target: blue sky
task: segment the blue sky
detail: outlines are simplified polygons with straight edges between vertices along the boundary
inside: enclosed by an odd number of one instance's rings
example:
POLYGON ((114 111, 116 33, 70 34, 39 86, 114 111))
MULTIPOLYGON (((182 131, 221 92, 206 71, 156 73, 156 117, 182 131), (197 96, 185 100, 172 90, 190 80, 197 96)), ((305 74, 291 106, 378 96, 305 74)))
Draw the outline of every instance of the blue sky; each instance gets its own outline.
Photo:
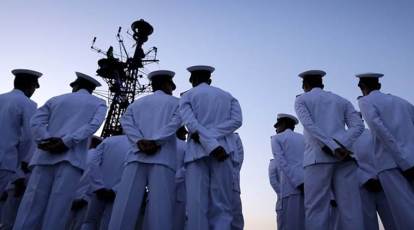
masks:
POLYGON ((33 68, 46 74, 40 81, 41 87, 32 98, 42 105, 48 98, 69 91, 68 83, 74 79, 74 70, 94 74, 100 56, 89 49, 93 36, 98 36, 97 45, 105 50, 111 44, 116 45, 115 35, 118 27, 128 28, 133 21, 142 18, 151 23, 155 30, 146 44, 146 48, 158 46, 160 63, 148 66, 148 70, 169 69, 176 71, 177 94, 189 88, 187 67, 196 64, 208 64, 216 67, 212 83, 230 92, 241 102, 244 118, 244 124, 240 131, 245 147, 245 161, 242 171, 242 196, 247 229, 275 229, 274 206, 275 196, 268 183, 267 172, 268 162, 271 156, 269 138, 274 132, 272 125, 278 112, 292 113, 295 96, 301 93, 301 83, 297 75, 301 71, 316 68, 323 69, 328 73, 325 79, 326 89, 337 93, 347 98, 356 105, 356 97, 360 95, 353 75, 360 72, 375 71, 384 73, 383 91, 395 94, 414 102, 414 95, 411 90, 414 83, 413 73, 414 69, 414 2, 407 0, 358 0, 268 1, 222 0, 164 1, 158 0, 130 1, 87 1, 3 0, 0 4, 0 46, 3 58, 0 64, 0 73, 4 82, 0 85, 0 93, 8 91, 12 85, 11 68, 33 68))

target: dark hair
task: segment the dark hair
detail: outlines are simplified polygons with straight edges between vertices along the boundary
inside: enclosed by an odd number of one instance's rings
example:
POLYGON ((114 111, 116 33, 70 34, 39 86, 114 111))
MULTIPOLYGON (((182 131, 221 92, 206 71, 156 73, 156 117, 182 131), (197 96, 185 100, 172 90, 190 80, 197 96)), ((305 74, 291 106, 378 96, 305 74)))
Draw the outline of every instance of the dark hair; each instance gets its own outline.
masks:
POLYGON ((14 88, 19 89, 26 89, 32 86, 33 85, 37 85, 37 78, 33 77, 30 77, 22 75, 17 75, 14 80, 14 88))
POLYGON ((303 79, 303 82, 309 86, 311 88, 316 88, 314 87, 322 88, 324 87, 322 79, 322 77, 307 77, 303 79))
POLYGON ((377 78, 361 78, 359 84, 357 85, 368 88, 370 90, 379 90, 381 88, 381 84, 379 83, 379 79, 377 78))

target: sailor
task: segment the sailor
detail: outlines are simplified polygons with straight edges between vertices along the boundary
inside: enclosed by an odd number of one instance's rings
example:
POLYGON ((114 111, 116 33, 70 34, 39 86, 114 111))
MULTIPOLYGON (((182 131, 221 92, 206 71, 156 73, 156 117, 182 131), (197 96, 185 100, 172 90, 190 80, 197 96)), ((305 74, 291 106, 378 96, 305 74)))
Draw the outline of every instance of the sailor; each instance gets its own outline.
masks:
POLYGON ((90 141, 89 148, 86 159, 86 166, 80 179, 77 186, 76 194, 72 202, 70 213, 67 223, 66 229, 71 230, 79 230, 81 227, 85 218, 88 207, 90 203, 91 197, 92 195, 90 191, 91 183, 90 167, 92 159, 95 154, 96 148, 102 141, 102 138, 94 135, 90 141))
POLYGON ((125 158, 130 148, 130 144, 126 135, 117 135, 106 138, 96 149, 92 154, 90 163, 87 170, 87 173, 91 179, 90 190, 90 198, 85 218, 82 225, 82 230, 107 229, 112 211, 113 202, 116 195, 116 186, 119 182, 123 171, 125 158))
POLYGON ((304 203, 304 196, 303 192, 304 188, 304 181, 303 162, 305 146, 304 137, 300 134, 293 131, 298 122, 297 118, 292 115, 281 113, 277 115, 277 121, 274 125, 277 134, 271 137, 271 142, 272 152, 277 166, 280 170, 280 188, 281 192, 280 197, 284 205, 284 209, 281 218, 283 223, 285 223, 285 229, 304 229, 305 216, 304 203))
POLYGON ((277 228, 279 230, 284 230, 286 225, 283 219, 282 220, 283 214, 281 192, 280 170, 278 168, 275 159, 271 159, 269 163, 268 174, 269 172, 269 178, 270 184, 276 194, 277 198, 277 199, 275 207, 276 214, 277 220, 276 218, 277 228))
POLYGON ((360 194, 355 171, 357 166, 350 150, 353 144, 363 131, 363 122, 349 101, 333 93, 323 90, 324 86, 321 80, 326 73, 320 70, 309 70, 298 75, 303 79, 302 87, 305 93, 297 97, 295 103, 296 113, 304 128, 304 135, 306 144, 304 158, 304 181, 306 220, 305 225, 307 229, 326 229, 332 226, 330 205, 333 191, 337 205, 336 209, 339 214, 339 229, 364 229, 362 216, 360 196, 349 196, 349 194, 360 194))
POLYGON ((31 120, 31 129, 38 147, 31 160, 30 165, 33 169, 27 188, 18 211, 16 222, 13 229, 30 229, 37 225, 42 229, 59 229, 66 224, 70 209, 71 203, 84 168, 88 149, 88 140, 98 129, 104 120, 107 108, 105 101, 90 94, 101 84, 89 75, 76 72, 77 79, 71 83, 72 93, 65 94, 51 98, 41 107, 36 111, 31 120))
POLYGON ((14 89, 7 93, 0 95, 0 124, 2 132, 2 137, 0 140, 0 195, 4 192, 6 187, 15 174, 23 164, 29 160, 27 156, 31 154, 34 148, 34 144, 30 129, 30 119, 36 110, 37 104, 33 101, 30 98, 39 87, 38 79, 42 76, 42 73, 36 71, 25 69, 16 69, 11 72, 15 76, 14 81, 14 89))
POLYGON ((365 73, 356 75, 359 80, 358 85, 362 92, 363 96, 359 100, 359 106, 363 117, 370 129, 374 139, 375 147, 375 159, 377 163, 378 177, 388 201, 397 229, 414 229, 414 213, 411 211, 414 206, 414 190, 411 184, 414 178, 414 106, 405 100, 396 96, 382 93, 379 79, 384 75, 380 73, 365 73))
POLYGON ((234 140, 233 142, 235 145, 234 153, 231 157, 233 164, 233 178, 234 176, 233 183, 233 206, 232 211, 233 215, 232 226, 232 230, 244 230, 244 219, 242 209, 241 195, 240 180, 240 174, 242 166, 244 159, 244 150, 242 142, 240 137, 238 133, 234 133, 233 136, 234 140))
POLYGON ((177 140, 177 165, 175 177, 176 191, 176 201, 174 215, 174 225, 173 230, 184 230, 186 216, 185 209, 186 202, 185 201, 186 197, 185 182, 185 170, 184 157, 186 145, 186 137, 188 133, 184 126, 176 132, 177 140))
POLYGON ((363 210, 365 229, 374 230, 379 230, 379 223, 377 213, 377 211, 386 230, 387 229, 397 229, 392 216, 388 203, 377 175, 378 171, 376 168, 377 163, 375 160, 375 147, 373 138, 369 129, 365 129, 361 136, 356 140, 352 148, 358 163, 358 177, 360 185, 360 191, 363 210))
POLYGON ((122 127, 130 142, 132 149, 128 154, 126 160, 126 165, 123 172, 115 200, 112 214, 109 225, 109 229, 116 230, 121 229, 125 230, 134 229, 137 221, 139 211, 143 203, 144 193, 147 186, 149 190, 148 197, 148 203, 145 210, 145 218, 144 223, 145 229, 160 229, 167 230, 173 228, 175 200, 175 175, 177 156, 176 138, 175 133, 181 125, 181 121, 178 113, 178 98, 171 96, 176 87, 173 81, 174 72, 166 70, 152 71, 148 76, 151 82, 153 94, 140 98, 130 105, 121 120, 122 127), (172 131, 163 136, 163 129, 172 123, 174 123, 172 131))
POLYGON ((233 134, 242 124, 242 118, 241 109, 238 101, 230 94, 216 87, 210 86, 211 81, 210 77, 215 68, 208 66, 193 66, 186 69, 191 73, 190 82, 193 87, 183 95, 180 101, 180 114, 189 132, 190 140, 188 141, 184 160, 186 164, 187 218, 188 216, 186 229, 196 230, 211 229, 217 229, 226 230, 231 229, 231 225, 233 218, 232 208, 233 192, 233 169, 232 160, 228 158, 235 152, 234 148, 235 144, 231 143, 233 134))

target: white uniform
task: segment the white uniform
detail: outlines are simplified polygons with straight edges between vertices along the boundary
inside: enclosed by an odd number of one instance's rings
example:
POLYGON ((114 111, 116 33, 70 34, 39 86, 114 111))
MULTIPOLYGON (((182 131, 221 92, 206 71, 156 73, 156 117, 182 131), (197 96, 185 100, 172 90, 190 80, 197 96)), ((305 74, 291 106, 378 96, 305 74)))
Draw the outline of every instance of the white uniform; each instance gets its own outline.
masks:
POLYGON ((184 159, 187 164, 186 175, 187 197, 187 212, 188 216, 187 229, 196 230, 209 229, 220 229, 224 230, 231 229, 231 225, 233 217, 232 211, 233 189, 233 169, 232 160, 228 159, 222 162, 209 155, 216 147, 221 146, 232 156, 235 144, 231 143, 233 134, 242 124, 242 117, 240 105, 237 100, 228 93, 218 88, 203 83, 186 92, 182 97, 180 101, 180 113, 183 120, 190 133, 199 133, 201 145, 190 139, 188 143, 184 159))
POLYGON ((33 168, 32 174, 18 212, 14 229, 31 229, 35 226, 43 227, 41 229, 58 229, 65 225, 69 213, 71 202, 77 188, 77 183, 81 176, 85 165, 88 146, 88 138, 92 136, 101 125, 105 117, 107 108, 104 100, 98 98, 90 94, 86 90, 82 89, 76 92, 54 97, 47 101, 45 105, 38 109, 31 121, 32 131, 36 141, 52 137, 61 137, 63 141, 69 150, 61 154, 52 154, 38 149, 34 154, 30 164, 33 168))
POLYGON ((234 179, 233 184, 233 206, 232 210, 233 216, 232 226, 232 230, 240 230, 244 229, 244 219, 242 209, 241 195, 240 180, 240 173, 242 166, 244 158, 244 150, 242 142, 240 137, 238 133, 233 134, 235 146, 235 150, 231 158, 233 162, 233 168, 234 170, 233 175, 234 179))
POLYGON ((277 196, 277 199, 275 207, 276 214, 277 220, 277 230, 281 230, 285 229, 285 223, 284 223, 282 218, 280 217, 283 217, 283 208, 281 195, 280 176, 279 170, 276 163, 275 159, 271 159, 269 163, 269 170, 268 168, 269 174, 269 180, 271 185, 277 196))
POLYGON ((282 200, 284 206, 282 216, 280 217, 285 224, 283 229, 304 229, 305 216, 304 203, 304 197, 302 192, 298 188, 298 186, 304 183, 304 179, 303 160, 305 148, 305 144, 303 135, 296 133, 289 129, 288 129, 274 136, 271 139, 272 152, 278 169, 280 169, 280 186, 281 192, 280 197, 282 200))
POLYGON ((79 230, 81 227, 85 218, 88 207, 90 203, 91 197, 91 177, 89 167, 91 164, 92 158, 96 155, 95 153, 96 149, 92 148, 94 149, 89 149, 86 159, 86 168, 83 172, 82 176, 79 181, 77 187, 74 198, 72 202, 76 200, 83 200, 87 202, 87 204, 79 209, 75 210, 71 210, 70 215, 68 219, 66 228, 64 229, 71 230, 79 230))
POLYGON ((379 172, 378 176, 382 185, 397 227, 399 229, 410 229, 414 228, 414 213, 411 208, 414 207, 414 190, 407 179, 401 174, 401 170, 405 170, 414 166, 414 106, 402 99, 392 95, 388 95, 376 90, 371 92, 369 95, 362 97, 359 101, 360 110, 373 135, 375 144, 375 156, 379 172))
POLYGON ((36 110, 37 104, 26 96, 23 92, 17 89, 15 89, 10 92, 0 95, 0 123, 2 135, 0 139, 0 195, 4 190, 20 166, 21 161, 33 152, 34 144, 32 137, 30 127, 30 119, 36 110))
POLYGON ((348 194, 359 194, 359 188, 356 177, 356 166, 355 162, 351 160, 341 162, 333 156, 324 152, 321 148, 325 145, 332 151, 340 146, 333 140, 335 139, 350 149, 355 141, 363 131, 363 123, 361 119, 350 102, 339 96, 329 92, 325 91, 320 88, 313 88, 312 90, 297 97, 295 104, 295 109, 298 117, 304 127, 304 134, 306 145, 304 158, 305 174, 304 172, 305 192, 306 229, 324 229, 329 228, 331 219, 330 202, 333 192, 338 205, 337 209, 340 214, 340 218, 339 227, 346 229, 363 229, 363 223, 360 196, 352 197, 348 194), (349 129, 344 129, 346 125, 349 129))
POLYGON ((396 229, 396 227, 386 198, 383 191, 373 192, 368 191, 363 185, 369 180, 372 179, 378 180, 377 173, 375 155, 375 145, 371 133, 367 128, 353 145, 353 151, 358 163, 358 178, 360 183, 361 197, 363 208, 365 229, 379 229, 377 214, 377 211, 380 216, 385 229, 396 229))
POLYGON ((116 230, 121 229, 125 230, 130 229, 134 229, 140 207, 142 206, 145 189, 147 185, 150 189, 144 223, 149 229, 172 229, 173 217, 173 211, 175 203, 175 176, 177 153, 175 132, 181 125, 178 114, 178 98, 169 95, 160 90, 156 90, 153 94, 140 98, 130 105, 121 120, 124 133, 128 136, 132 149, 127 155, 125 167, 114 204, 114 207, 109 225, 109 229, 116 230), (161 147, 159 151, 151 156, 139 151, 136 142, 141 139, 159 140, 161 147), (163 129, 176 120, 173 131, 163 137, 163 129))
POLYGON ((115 191, 115 186, 119 183, 123 171, 125 158, 130 148, 130 144, 127 137, 124 134, 119 136, 114 136, 106 138, 96 149, 93 153, 90 165, 88 166, 87 173, 91 180, 89 192, 91 197, 88 206, 84 222, 82 226, 82 230, 107 229, 112 211, 113 203, 99 200, 94 193, 96 191, 103 188, 115 191))
POLYGON ((175 177, 176 191, 176 200, 174 214, 174 223, 173 230, 183 230, 185 225, 185 220, 186 216, 185 209, 186 202, 185 201, 186 197, 185 182, 185 170, 184 157, 186 145, 186 142, 181 140, 177 140, 177 165, 175 177))

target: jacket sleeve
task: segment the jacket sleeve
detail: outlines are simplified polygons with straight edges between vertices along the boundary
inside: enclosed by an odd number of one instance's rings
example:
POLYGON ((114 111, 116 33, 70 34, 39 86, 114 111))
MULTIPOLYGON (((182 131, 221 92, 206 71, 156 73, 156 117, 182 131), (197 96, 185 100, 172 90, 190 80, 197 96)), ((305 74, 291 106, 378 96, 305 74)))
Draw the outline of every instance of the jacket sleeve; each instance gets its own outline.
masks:
POLYGON ((123 131, 127 137, 135 151, 139 151, 137 144, 138 141, 145 138, 137 121, 135 121, 133 113, 133 108, 131 107, 135 104, 131 104, 127 109, 125 113, 121 118, 120 122, 123 129, 123 131))
POLYGON ((304 127, 310 135, 311 135, 327 146, 332 150, 334 150, 340 147, 338 144, 336 144, 334 140, 326 135, 314 122, 309 111, 306 106, 305 101, 300 97, 298 97, 295 102, 295 110, 298 117, 304 127))
POLYGON ((362 114, 365 120, 373 133, 377 135, 381 140, 383 144, 387 146, 387 147, 393 154, 393 158, 396 162, 399 167, 403 170, 410 168, 410 165, 403 159, 402 154, 402 150, 398 144, 397 140, 395 138, 385 125, 380 116, 374 105, 365 100, 361 99, 359 101, 359 106, 362 114))
POLYGON ((156 142, 162 144, 166 139, 172 136, 175 136, 177 130, 181 127, 183 122, 182 123, 181 117, 179 111, 179 107, 178 104, 169 123, 161 129, 154 135, 153 140, 154 140, 158 141, 156 142))
POLYGON ((232 97, 231 104, 231 108, 230 115, 229 119, 213 128, 209 129, 209 130, 211 137, 215 138, 217 139, 227 135, 231 134, 241 127, 242 123, 242 113, 240 105, 237 99, 233 98, 232 97))
POLYGON ((345 122, 348 128, 346 134, 342 139, 342 144, 348 148, 352 148, 353 144, 362 133, 364 131, 364 127, 363 122, 359 115, 354 108, 352 104, 348 101, 346 101, 345 108, 345 122))
POLYGON ((101 170, 101 166, 103 161, 105 146, 105 142, 104 142, 99 145, 94 150, 89 152, 88 154, 92 154, 91 155, 90 161, 85 172, 89 178, 90 182, 90 185, 92 192, 102 188, 105 188, 105 185, 102 172, 101 170))
POLYGON ((32 102, 34 103, 29 103, 24 109, 23 107, 22 129, 22 134, 19 141, 18 148, 18 154, 19 162, 23 161, 28 163, 32 154, 35 150, 36 147, 30 127, 30 122, 31 118, 36 111, 36 107, 37 107, 36 103, 32 102))
POLYGON ((187 95, 189 94, 184 94, 180 101, 180 112, 181 118, 183 122, 187 128, 190 134, 194 133, 198 133, 200 138, 200 141, 201 145, 206 152, 207 153, 209 153, 220 145, 218 141, 213 137, 209 130, 204 127, 200 124, 199 123, 194 114, 189 97, 187 95))
POLYGON ((53 98, 49 100, 46 103, 38 109, 33 116, 30 121, 31 130, 35 141, 37 142, 47 138, 51 137, 47 129, 52 106, 54 101, 53 98))
POLYGON ((293 168, 291 166, 286 159, 286 154, 283 148, 283 147, 277 137, 272 137, 271 142, 272 152, 276 163, 290 182, 295 188, 299 186, 299 185, 303 183, 303 177, 293 168))
POLYGON ((282 193, 281 192, 280 187, 280 181, 278 172, 276 166, 275 161, 276 160, 272 159, 269 164, 269 170, 268 168, 269 178, 270 184, 274 191, 278 194, 282 193))
POLYGON ((74 132, 72 133, 66 134, 62 139, 66 146, 70 148, 71 147, 88 138, 94 134, 99 128, 102 124, 105 118, 107 107, 104 103, 100 103, 102 104, 99 104, 92 119, 86 124, 81 127, 74 132))

